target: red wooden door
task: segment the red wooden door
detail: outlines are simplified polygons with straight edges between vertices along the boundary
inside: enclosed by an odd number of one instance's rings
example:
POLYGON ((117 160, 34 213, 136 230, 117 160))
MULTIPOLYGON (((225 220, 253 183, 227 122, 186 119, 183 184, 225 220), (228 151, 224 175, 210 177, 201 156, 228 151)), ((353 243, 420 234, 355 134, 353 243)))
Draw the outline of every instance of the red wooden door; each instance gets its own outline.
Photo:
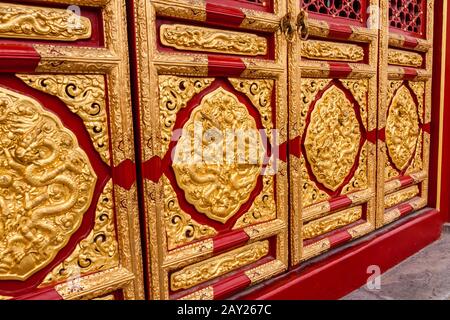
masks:
POLYGON ((287 53, 285 36, 278 32, 280 21, 286 11, 286 2, 240 0, 212 1, 167 0, 149 1, 139 0, 134 2, 137 68, 137 84, 139 131, 144 207, 145 240, 148 259, 149 298, 154 299, 220 299, 286 270, 288 263, 288 196, 286 152, 287 132, 287 53))
POLYGON ((381 226, 389 223, 403 216, 426 206, 428 195, 428 180, 430 140, 432 56, 433 22, 433 0, 394 0, 382 2, 382 26, 380 36, 380 68, 378 124, 379 128, 378 161, 378 198, 377 225, 381 226))
POLYGON ((102 297, 110 299, 144 298, 137 205, 129 81, 124 1, 56 1, 16 1, 0 3, 0 150, 0 298, 87 299, 102 297))
POLYGON ((291 104, 291 138, 295 147, 291 152, 291 188, 293 203, 298 199, 300 203, 293 207, 301 207, 292 222, 293 264, 306 260, 374 230, 376 205, 375 193, 377 86, 378 30, 373 9, 377 7, 378 1, 354 0, 304 0, 295 4, 309 14, 306 20, 308 39, 300 42, 299 49, 290 55, 301 57, 298 74, 290 74, 290 92, 300 102, 291 104))

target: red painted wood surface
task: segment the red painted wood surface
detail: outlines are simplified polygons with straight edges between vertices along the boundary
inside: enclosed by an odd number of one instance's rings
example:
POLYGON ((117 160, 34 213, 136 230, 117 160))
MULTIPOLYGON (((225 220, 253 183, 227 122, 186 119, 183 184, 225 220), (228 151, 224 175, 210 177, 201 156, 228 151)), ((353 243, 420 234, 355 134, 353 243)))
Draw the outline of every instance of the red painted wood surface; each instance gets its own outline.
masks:
MULTIPOLYGON (((447 19, 446 33, 442 28, 443 18, 442 14, 443 10, 443 1, 435 1, 434 44, 433 71, 432 114, 431 129, 430 168, 429 204, 436 207, 437 204, 438 184, 439 175, 441 180, 440 191, 440 210, 445 221, 450 221, 450 148, 448 147, 450 144, 450 44, 450 33, 449 35, 450 20, 447 19), (438 170, 440 141, 439 143, 440 124, 440 111, 441 85, 441 70, 445 74, 444 79, 443 92, 444 96, 442 130, 443 135, 442 146, 442 169, 440 174, 438 170), (447 42, 445 56, 445 66, 441 60, 442 52, 442 46, 443 42, 447 42)), ((446 14, 450 14, 450 6, 448 6, 446 14)))
POLYGON ((291 300, 296 299, 338 299, 365 284, 371 274, 367 272, 367 268, 372 265, 378 265, 382 273, 418 251, 439 238, 441 233, 442 219, 438 211, 433 209, 427 209, 427 212, 411 219, 399 226, 386 226, 381 234, 369 234, 361 242, 328 257, 303 269, 297 268, 267 283, 263 284, 234 296, 232 299, 267 300, 272 299, 276 300, 281 299, 291 300))

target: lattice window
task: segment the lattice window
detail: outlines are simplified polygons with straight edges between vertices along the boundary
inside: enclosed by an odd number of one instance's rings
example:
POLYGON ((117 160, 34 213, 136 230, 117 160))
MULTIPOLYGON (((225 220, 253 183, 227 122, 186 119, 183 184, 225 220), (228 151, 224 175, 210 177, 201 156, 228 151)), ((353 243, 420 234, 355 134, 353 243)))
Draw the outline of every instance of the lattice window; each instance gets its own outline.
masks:
POLYGON ((424 18, 424 10, 425 0, 390 0, 389 17, 391 27, 397 28, 407 32, 411 32, 420 34, 423 32, 424 18))
POLYGON ((239 0, 237 1, 249 3, 252 4, 254 4, 262 6, 266 6, 267 4, 267 0, 239 0))
POLYGON ((353 19, 362 21, 363 17, 363 5, 364 0, 303 0, 303 9, 304 9, 310 12, 318 13, 328 15, 335 17, 339 17, 353 19))

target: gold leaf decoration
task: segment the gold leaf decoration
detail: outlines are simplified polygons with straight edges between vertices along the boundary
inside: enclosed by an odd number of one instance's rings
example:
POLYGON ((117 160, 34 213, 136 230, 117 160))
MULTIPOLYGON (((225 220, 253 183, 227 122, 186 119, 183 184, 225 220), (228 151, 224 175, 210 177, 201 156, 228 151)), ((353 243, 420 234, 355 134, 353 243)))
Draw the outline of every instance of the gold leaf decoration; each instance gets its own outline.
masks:
POLYGON ((211 85, 213 78, 187 78, 172 76, 159 76, 160 118, 160 122, 162 130, 162 152, 164 155, 167 151, 172 137, 172 131, 175 124, 176 116, 180 109, 185 108, 187 104, 192 98, 192 97, 211 85))
POLYGON ((163 217, 167 236, 168 248, 170 250, 193 241, 200 240, 204 238, 213 236, 217 234, 215 229, 206 225, 202 225, 192 220, 191 216, 183 211, 180 207, 178 201, 177 196, 167 177, 164 174, 162 180, 163 181, 164 199, 164 213, 163 217))
POLYGON ((274 197, 274 179, 272 175, 264 175, 263 180, 263 189, 259 195, 255 198, 252 205, 248 211, 242 216, 238 219, 233 227, 233 229, 241 228, 255 224, 275 219, 276 215, 276 207, 274 197))
POLYGON ((409 187, 394 193, 387 195, 384 200, 385 206, 386 209, 397 205, 414 197, 419 194, 419 189, 417 185, 416 185, 409 187))
POLYGON ((397 91, 393 99, 389 108, 386 124, 386 143, 388 152, 393 163, 398 170, 404 170, 413 156, 417 144, 419 132, 419 121, 417 111, 417 107, 410 92, 405 86, 401 86, 397 91))
POLYGON ((330 190, 335 191, 343 182, 350 172, 354 164, 359 149, 361 134, 358 121, 352 104, 347 98, 344 92, 335 86, 331 86, 316 103, 311 115, 311 120, 307 129, 305 141, 306 158, 311 166, 312 171, 317 180, 330 190))
POLYGON ((357 221, 362 218, 362 210, 361 206, 357 206, 328 216, 308 223, 309 224, 304 225, 302 231, 303 239, 310 239, 318 236, 332 231, 357 221))
POLYGON ((365 142, 361 150, 359 158, 358 166, 352 178, 347 185, 344 186, 341 193, 346 194, 360 190, 366 189, 368 186, 368 173, 367 169, 368 149, 367 142, 365 142))
POLYGON ((368 79, 361 79, 355 80, 340 80, 343 85, 351 92, 355 99, 358 103, 360 108, 360 113, 363 124, 367 131, 368 110, 367 105, 367 97, 369 85, 368 79))
POLYGON ((413 52, 406 51, 393 49, 389 49, 388 52, 388 60, 389 64, 398 65, 404 66, 419 67, 422 65, 423 60, 421 55, 417 53, 413 52))
POLYGON ((182 135, 176 147, 173 167, 178 185, 184 192, 187 201, 195 206, 196 210, 204 214, 211 219, 224 223, 236 213, 243 203, 247 202, 255 186, 262 167, 262 154, 257 146, 263 147, 261 136, 257 130, 255 119, 249 114, 247 107, 238 100, 236 96, 220 87, 204 97, 197 108, 193 110, 189 119, 184 126, 182 135), (233 145, 233 152, 230 152, 229 143, 224 142, 229 132, 241 132, 246 134, 244 142, 233 145), (200 125, 204 131, 194 129, 200 125), (201 144, 196 148, 196 142, 201 144))
POLYGON ((198 263, 191 265, 173 273, 170 278, 171 290, 176 291, 182 289, 187 289, 201 283, 212 279, 257 261, 268 254, 269 250, 269 241, 267 240, 253 243, 237 249, 235 249, 225 253, 198 263))
POLYGON ((267 131, 267 135, 270 137, 273 126, 272 117, 272 105, 271 101, 274 82, 273 80, 255 80, 237 79, 229 78, 229 80, 233 86, 236 90, 242 92, 250 99, 252 103, 259 112, 261 117, 262 124, 267 131))
POLYGON ((100 75, 18 75, 18 77, 28 85, 36 89, 54 96, 56 96, 66 104, 70 111, 78 115, 82 120, 92 140, 94 147, 100 155, 102 159, 106 164, 110 165, 109 142, 108 123, 106 110, 105 89, 105 81, 104 76, 100 75))
POLYGON ((63 9, 49 8, 30 6, 17 5, 9 3, 0 3, 0 37, 15 38, 37 39, 42 40, 73 41, 81 39, 90 39, 92 30, 91 23, 88 18, 80 16, 69 10, 63 9))
POLYGON ((316 203, 324 201, 328 199, 329 197, 327 193, 319 189, 316 185, 310 178, 306 167, 305 160, 304 156, 301 154, 300 161, 302 188, 302 201, 303 207, 307 207, 316 203))
POLYGON ((86 154, 79 146, 76 136, 64 126, 55 114, 47 111, 34 99, 0 87, 0 209, 0 280, 24 280, 50 263, 80 226, 84 215, 91 203, 97 178, 86 154))
POLYGON ((163 45, 169 46, 181 50, 187 50, 244 55, 252 56, 265 55, 267 52, 267 40, 263 37, 250 33, 238 32, 193 26, 176 24, 163 24, 160 28, 160 38, 163 45))
POLYGON ((364 51, 362 47, 358 45, 351 44, 345 43, 340 43, 316 40, 308 40, 302 42, 301 47, 301 56, 311 59, 323 60, 344 61, 358 62, 364 60, 364 51))
POLYGON ((78 244, 72 254, 59 265, 52 270, 47 276, 41 284, 42 285, 53 283, 86 274, 117 267, 119 262, 118 249, 114 221, 113 198, 113 185, 111 179, 106 185, 98 200, 94 227, 90 234, 78 244))

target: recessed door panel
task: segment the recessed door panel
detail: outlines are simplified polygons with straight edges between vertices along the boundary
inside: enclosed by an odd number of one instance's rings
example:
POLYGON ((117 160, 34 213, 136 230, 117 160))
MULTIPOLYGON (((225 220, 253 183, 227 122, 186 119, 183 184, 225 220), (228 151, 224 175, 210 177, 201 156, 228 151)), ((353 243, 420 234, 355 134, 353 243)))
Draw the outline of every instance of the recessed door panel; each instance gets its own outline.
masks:
POLYGON ((115 294, 127 299, 144 298, 136 180, 135 176, 133 139, 124 1, 33 1, 33 6, 24 0, 22 4, 1 3, 0 42, 0 101, 2 117, 0 128, 1 151, 0 216, 0 296, 19 299, 90 299, 115 294))
POLYGON ((295 50, 290 51, 289 60, 299 59, 299 72, 290 74, 290 92, 299 102, 291 102, 290 134, 295 147, 291 149, 291 197, 301 199, 296 207, 299 213, 294 218, 292 228, 293 238, 298 239, 294 249, 292 262, 296 264, 374 230, 375 224, 376 115, 377 49, 377 32, 370 10, 378 1, 311 1, 297 3, 306 22, 299 31, 301 39, 295 50))
POLYGON ((287 134, 287 102, 286 41, 283 35, 278 33, 279 23, 286 10, 284 2, 234 1, 229 0, 222 3, 195 1, 135 1, 138 67, 141 169, 143 178, 146 236, 148 254, 149 294, 151 299, 220 299, 281 272, 287 269, 287 201, 288 197, 286 148, 287 134))
POLYGON ((429 150, 430 140, 431 101, 433 1, 414 1, 399 0, 382 2, 382 25, 380 41, 380 84, 379 88, 380 105, 379 109, 378 170, 378 206, 377 225, 381 226, 389 223, 407 214, 426 206, 427 202, 429 150))

